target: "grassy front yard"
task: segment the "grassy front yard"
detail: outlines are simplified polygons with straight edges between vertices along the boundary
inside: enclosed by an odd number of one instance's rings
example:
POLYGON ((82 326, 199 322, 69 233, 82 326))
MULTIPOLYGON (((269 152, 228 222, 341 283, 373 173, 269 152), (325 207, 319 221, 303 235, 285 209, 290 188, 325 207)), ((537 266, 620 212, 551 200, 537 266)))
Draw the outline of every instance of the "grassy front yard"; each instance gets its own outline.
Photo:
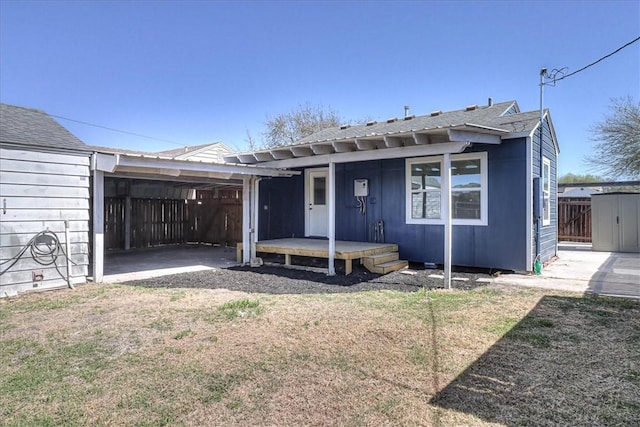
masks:
POLYGON ((527 289, 481 288, 470 291, 437 291, 409 293, 386 291, 323 295, 266 295, 202 289, 151 289, 139 287, 86 285, 75 290, 56 291, 0 300, 0 425, 33 426, 64 425, 353 425, 633 425, 640 420, 640 302, 527 289))

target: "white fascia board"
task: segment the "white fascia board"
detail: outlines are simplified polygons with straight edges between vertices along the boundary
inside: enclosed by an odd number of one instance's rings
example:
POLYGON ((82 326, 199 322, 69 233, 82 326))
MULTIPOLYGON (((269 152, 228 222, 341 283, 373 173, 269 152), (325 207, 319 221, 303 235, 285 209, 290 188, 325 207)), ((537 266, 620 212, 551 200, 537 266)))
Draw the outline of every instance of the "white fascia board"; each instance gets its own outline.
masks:
POLYGON ((338 153, 283 160, 263 163, 264 167, 275 168, 282 168, 305 167, 322 165, 326 165, 330 162, 337 163, 343 163, 385 159, 438 155, 446 153, 460 153, 469 145, 468 142, 451 142, 447 143, 442 143, 402 147, 363 151, 338 153))
MULTIPOLYGON (((543 117, 543 121, 545 119, 549 122, 550 131, 556 154, 557 157, 560 152, 554 127, 548 110, 545 110, 543 117)), ((515 135, 521 136, 525 136, 529 137, 533 139, 535 135, 536 130, 542 125, 539 121, 529 133, 511 134, 510 133, 509 138, 513 138, 517 136, 515 135)))
POLYGON ((450 129, 448 132, 449 139, 452 141, 466 142, 488 144, 501 144, 501 137, 497 135, 461 130, 450 129))
POLYGON ((531 138, 533 134, 533 132, 520 132, 516 133, 509 133, 511 134, 501 136, 501 139, 504 140, 522 138, 531 138))
POLYGON ((117 155, 117 162, 115 170, 119 167, 128 168, 137 168, 142 172, 149 169, 154 170, 162 169, 163 170, 171 169, 179 171, 182 174, 188 174, 188 172, 204 172, 234 175, 263 176, 272 176, 272 177, 296 175, 300 172, 292 171, 284 171, 266 167, 258 166, 234 165, 226 164, 204 163, 184 160, 180 161, 169 159, 162 159, 141 157, 135 156, 117 155))
POLYGON ((119 161, 119 154, 106 154, 95 152, 94 151, 91 164, 92 164, 91 170, 113 173, 116 168, 119 161))

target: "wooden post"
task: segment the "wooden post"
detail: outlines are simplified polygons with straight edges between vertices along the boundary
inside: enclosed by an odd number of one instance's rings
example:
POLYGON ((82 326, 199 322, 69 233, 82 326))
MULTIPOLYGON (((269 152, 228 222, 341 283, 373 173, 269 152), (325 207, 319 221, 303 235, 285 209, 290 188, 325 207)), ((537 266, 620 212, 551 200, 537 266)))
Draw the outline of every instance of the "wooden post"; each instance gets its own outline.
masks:
POLYGON ((327 187, 328 191, 327 203, 328 219, 328 234, 329 242, 328 275, 331 276, 335 275, 335 200, 335 163, 329 162, 327 187))
POLYGON ((104 172, 97 169, 93 171, 93 261, 93 278, 95 283, 100 283, 103 281, 104 269, 104 172))
POLYGON ((443 192, 442 199, 442 212, 444 223, 444 285, 445 289, 451 289, 451 269, 452 247, 452 220, 451 197, 451 156, 448 152, 444 154, 443 164, 441 190, 443 192))

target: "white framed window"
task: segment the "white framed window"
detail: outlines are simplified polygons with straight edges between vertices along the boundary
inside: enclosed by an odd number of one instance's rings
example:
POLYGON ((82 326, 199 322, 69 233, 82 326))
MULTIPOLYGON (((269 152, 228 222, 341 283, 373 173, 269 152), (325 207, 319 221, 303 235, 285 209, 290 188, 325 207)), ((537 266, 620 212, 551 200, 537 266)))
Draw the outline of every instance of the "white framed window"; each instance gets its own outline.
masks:
MULTIPOLYGON (((488 181, 487 152, 451 155, 451 186, 452 198, 451 203, 453 225, 488 225, 488 181)), ((443 163, 443 156, 434 156, 429 157, 406 159, 406 224, 444 224, 442 212, 443 194, 441 190, 443 163)))
POLYGON ((550 214, 550 200, 551 191, 550 193, 551 185, 551 163, 549 159, 543 156, 542 190, 543 196, 543 226, 550 225, 551 221, 550 214))

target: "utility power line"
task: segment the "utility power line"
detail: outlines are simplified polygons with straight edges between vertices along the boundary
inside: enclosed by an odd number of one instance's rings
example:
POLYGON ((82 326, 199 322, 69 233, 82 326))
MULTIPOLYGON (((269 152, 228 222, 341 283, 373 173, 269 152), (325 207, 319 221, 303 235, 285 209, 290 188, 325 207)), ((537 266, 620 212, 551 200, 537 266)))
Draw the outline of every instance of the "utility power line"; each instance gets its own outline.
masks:
POLYGON ((132 132, 118 129, 95 124, 82 121, 52 114, 47 114, 56 118, 66 120, 85 125, 125 134, 157 141, 168 143, 180 146, 185 146, 185 144, 170 140, 163 139, 132 132))
POLYGON ((620 47, 612 52, 581 68, 571 73, 562 76, 558 78, 554 77, 559 73, 563 73, 564 68, 559 70, 555 69, 551 71, 551 74, 546 77, 553 81, 553 85, 554 84, 559 81, 567 78, 577 74, 602 61, 612 56, 620 51, 625 48, 639 41, 640 40, 640 36, 620 47))

